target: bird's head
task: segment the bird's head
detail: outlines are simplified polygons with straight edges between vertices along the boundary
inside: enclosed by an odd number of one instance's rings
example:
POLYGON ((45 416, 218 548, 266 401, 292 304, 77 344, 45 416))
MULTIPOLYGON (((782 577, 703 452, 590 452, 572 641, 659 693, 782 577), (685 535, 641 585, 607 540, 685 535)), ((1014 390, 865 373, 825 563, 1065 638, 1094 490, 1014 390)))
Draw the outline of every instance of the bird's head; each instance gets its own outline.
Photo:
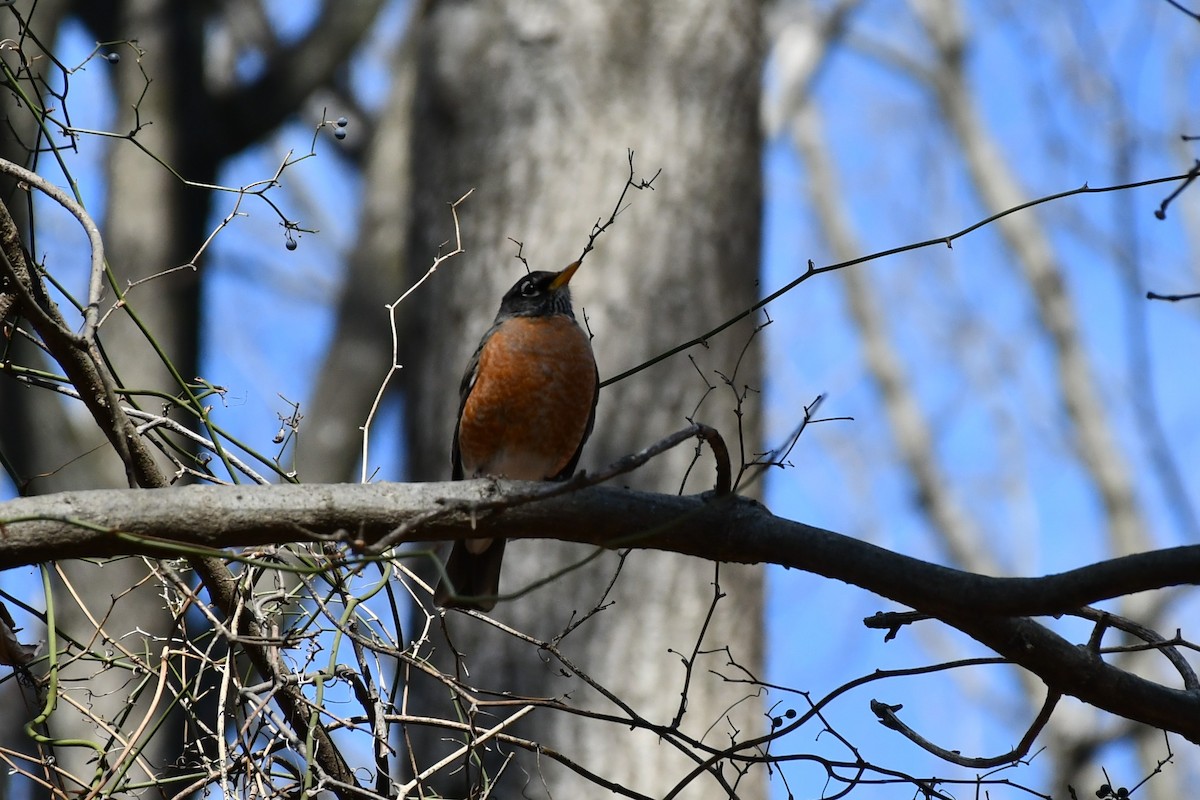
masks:
POLYGON ((574 318, 568 286, 570 280, 580 266, 580 262, 576 261, 559 272, 536 271, 523 276, 503 297, 500 308, 499 316, 543 316, 555 314, 563 314, 574 318))

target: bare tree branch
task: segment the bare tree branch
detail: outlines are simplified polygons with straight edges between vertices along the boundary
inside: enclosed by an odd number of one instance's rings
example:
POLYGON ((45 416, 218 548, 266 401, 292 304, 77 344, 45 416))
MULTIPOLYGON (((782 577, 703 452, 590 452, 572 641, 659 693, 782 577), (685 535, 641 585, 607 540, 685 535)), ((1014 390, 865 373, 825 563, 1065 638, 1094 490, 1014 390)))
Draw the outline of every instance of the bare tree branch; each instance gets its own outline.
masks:
POLYGON ((762 504, 736 496, 677 496, 598 486, 563 494, 545 494, 541 483, 482 479, 458 482, 211 487, 197 486, 147 490, 89 490, 13 499, 0 505, 0 570, 60 559, 142 555, 166 556, 202 552, 206 548, 251 547, 292 542, 344 542, 354 551, 342 555, 371 560, 370 545, 414 519, 423 518, 404 541, 444 541, 487 536, 571 541, 611 548, 626 547, 659 549, 730 563, 770 563, 848 582, 940 619, 962 615, 1057 615, 1127 594, 1200 583, 1200 545, 1178 546, 1115 558, 1037 579, 979 575, 915 559, 839 533, 774 516, 762 504), (498 499, 514 496, 523 502, 497 511, 498 499))
POLYGON ((215 556, 210 548, 251 547, 297 541, 318 542, 343 541, 359 552, 407 521, 424 517, 409 539, 436 540, 475 537, 554 538, 609 547, 657 548, 724 562, 777 564, 848 582, 943 620, 1039 676, 1053 689, 1129 719, 1170 730, 1200 743, 1200 695, 1160 685, 1112 666, 1024 615, 1058 614, 1121 595, 1196 582, 1200 571, 1200 546, 1180 547, 1126 556, 1039 578, 1001 578, 978 575, 924 562, 837 533, 775 517, 759 503, 735 497, 678 497, 596 486, 488 515, 470 511, 472 504, 494 503, 496 492, 524 494, 540 484, 481 480, 453 483, 247 487, 189 487, 167 490, 73 492, 13 500, 0 506, 0 569, 62 558, 109 557, 123 554, 215 556), (444 513, 429 514, 440 505, 444 513))
POLYGON ((818 275, 912 251, 935 246, 950 246, 957 240, 1009 217, 1037 206, 1062 200, 1076 195, 1097 194, 1122 191, 1146 186, 1190 180, 1189 173, 1139 180, 1131 183, 1093 187, 1085 184, 1076 188, 1042 196, 1032 200, 1020 201, 1020 195, 1013 196, 1011 204, 966 227, 946 235, 906 244, 832 264, 817 266, 810 261, 809 268, 799 276, 742 311, 709 330, 661 353, 602 382, 602 388, 628 378, 679 353, 704 344, 717 335, 818 275))

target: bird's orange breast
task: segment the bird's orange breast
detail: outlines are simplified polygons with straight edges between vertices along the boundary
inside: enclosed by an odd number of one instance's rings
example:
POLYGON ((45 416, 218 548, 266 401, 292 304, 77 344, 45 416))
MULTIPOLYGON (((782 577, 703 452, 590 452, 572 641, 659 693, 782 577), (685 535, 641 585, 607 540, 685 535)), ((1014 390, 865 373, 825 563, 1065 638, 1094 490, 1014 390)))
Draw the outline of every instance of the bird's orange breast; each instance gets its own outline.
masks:
POLYGON ((465 476, 488 475, 527 480, 543 480, 557 476, 571 461, 587 433, 596 395, 597 379, 595 362, 587 335, 571 318, 561 314, 542 317, 514 317, 493 332, 480 353, 476 379, 463 407, 457 438, 465 476))

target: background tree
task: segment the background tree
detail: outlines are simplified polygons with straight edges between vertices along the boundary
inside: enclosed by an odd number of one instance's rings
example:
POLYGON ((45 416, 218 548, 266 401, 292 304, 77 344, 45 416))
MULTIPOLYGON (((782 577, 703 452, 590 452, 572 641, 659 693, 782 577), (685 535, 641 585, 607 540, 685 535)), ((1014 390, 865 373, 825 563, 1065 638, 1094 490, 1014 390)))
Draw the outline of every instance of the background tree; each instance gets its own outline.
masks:
MULTIPOLYGON (((1180 262, 1180 230, 1153 218, 1164 192, 1123 193, 1007 216, 952 251, 898 257, 908 270, 878 266, 840 272, 841 284, 795 308, 786 300, 787 320, 805 316, 805 330, 852 325, 855 340, 817 357, 806 349, 795 366, 807 374, 840 357, 859 359, 864 370, 842 380, 831 402, 858 419, 857 431, 826 427, 809 443, 829 472, 793 486, 816 504, 807 512, 836 526, 850 524, 833 507, 854 508, 854 497, 890 484, 889 472, 901 470, 895 514, 862 514, 858 524, 885 540, 972 570, 996 574, 1050 572, 1069 567, 1082 553, 1119 555, 1197 539, 1196 487, 1186 474, 1197 443, 1176 429, 1195 384, 1171 377, 1180 341, 1195 341, 1194 313, 1147 302, 1146 291, 1164 282, 1182 291, 1189 279, 1163 267, 1180 262), (1057 523, 1062 519, 1088 519, 1085 527, 1057 523)), ((1062 188, 1126 183, 1176 162, 1190 127, 1185 75, 1197 32, 1195 21, 1164 2, 1108 14, 1087 3, 1061 7, 1045 15, 1033 7, 942 1, 899 4, 878 12, 856 2, 780 4, 776 20, 777 90, 767 105, 769 130, 789 138, 800 160, 795 169, 798 237, 810 231, 823 260, 844 260, 906 240, 937 235, 1062 188), (858 75, 871 75, 852 105, 834 88, 858 75), (901 164, 916 164, 920 179, 905 178, 901 164), (866 212, 881 224, 856 225, 866 212), (1018 52, 1028 68, 1008 60, 1018 52)), ((1099 786, 1112 743, 1127 739, 1138 753, 1133 773, 1150 774, 1167 753, 1160 733, 1148 728, 1106 724, 1086 707, 1072 705, 1056 715, 1042 741, 1050 791, 1099 786)), ((951 684, 972 698, 982 692, 1029 718, 1040 701, 1039 687, 1000 674, 951 684)), ((1174 630, 1187 606, 1139 595, 1111 608, 1162 630, 1174 630)), ((1143 790, 1157 797, 1176 797, 1196 774, 1192 760, 1156 778, 1143 790)), ((971 654, 954 640, 927 633, 918 646, 939 659, 971 654)), ((912 703, 927 734, 945 724, 912 703)), ((1185 219, 1196 212, 1192 200, 1169 212, 1185 219)))
MULTIPOLYGON (((756 300, 760 206, 758 106, 761 38, 758 6, 741 0, 693 4, 594 3, 562 2, 533 14, 522 4, 438 5, 422 23, 418 45, 412 281, 449 238, 445 201, 476 188, 463 210, 467 252, 430 283, 421 303, 407 307, 403 357, 410 478, 443 479, 448 476, 447 438, 457 409, 453 388, 503 294, 524 270, 518 252, 536 269, 558 269, 580 256, 593 226, 607 217, 628 170, 627 148, 636 152, 637 183, 661 169, 651 191, 628 193, 616 224, 598 240, 572 284, 573 296, 592 334, 602 381, 644 362, 677 343, 681 331, 706 331, 756 300)), ((698 646, 715 652, 694 660, 697 672, 725 668, 731 658, 755 674, 760 668, 761 572, 755 568, 712 565, 666 553, 603 554, 569 545, 518 541, 509 545, 501 591, 528 593, 496 609, 498 620, 540 639, 553 639, 597 605, 605 610, 560 644, 574 662, 651 719, 670 719, 680 704, 678 693, 662 690, 683 679, 680 657, 698 646), (562 580, 530 592, 545 576, 569 570, 562 580)), ((727 431, 748 462, 759 452, 759 355, 752 319, 712 340, 706 352, 663 362, 604 388, 581 468, 594 470, 697 420, 727 431)), ((577 678, 569 682, 524 643, 461 614, 447 619, 461 666, 480 687, 526 695, 570 696, 583 705, 606 706, 577 678)), ((654 797, 671 790, 681 765, 648 734, 620 736, 581 717, 555 714, 533 717, 523 729, 535 740, 573 742, 580 761, 654 797)), ((762 727, 762 707, 743 685, 700 680, 688 700, 688 730, 717 740, 750 735, 762 727)), ((578 777, 521 755, 506 771, 499 793, 547 796, 588 794, 578 777)), ((630 485, 662 492, 697 491, 711 482, 707 468, 684 483, 693 454, 682 447, 626 479, 630 485)), ((761 774, 739 788, 746 798, 762 795, 761 774)), ((508 755, 501 750, 487 760, 485 770, 494 771, 508 755)), ((483 712, 476 723, 485 728, 501 718, 483 712)))

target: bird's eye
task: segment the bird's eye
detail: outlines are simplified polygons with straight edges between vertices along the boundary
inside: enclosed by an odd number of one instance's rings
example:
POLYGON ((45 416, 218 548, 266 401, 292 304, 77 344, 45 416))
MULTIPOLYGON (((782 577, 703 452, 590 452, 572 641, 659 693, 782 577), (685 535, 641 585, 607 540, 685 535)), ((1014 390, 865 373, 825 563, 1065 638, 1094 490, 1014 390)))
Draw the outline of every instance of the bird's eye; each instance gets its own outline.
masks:
POLYGON ((526 297, 531 297, 537 294, 537 290, 533 281, 527 281, 523 282, 520 290, 522 295, 526 297))

